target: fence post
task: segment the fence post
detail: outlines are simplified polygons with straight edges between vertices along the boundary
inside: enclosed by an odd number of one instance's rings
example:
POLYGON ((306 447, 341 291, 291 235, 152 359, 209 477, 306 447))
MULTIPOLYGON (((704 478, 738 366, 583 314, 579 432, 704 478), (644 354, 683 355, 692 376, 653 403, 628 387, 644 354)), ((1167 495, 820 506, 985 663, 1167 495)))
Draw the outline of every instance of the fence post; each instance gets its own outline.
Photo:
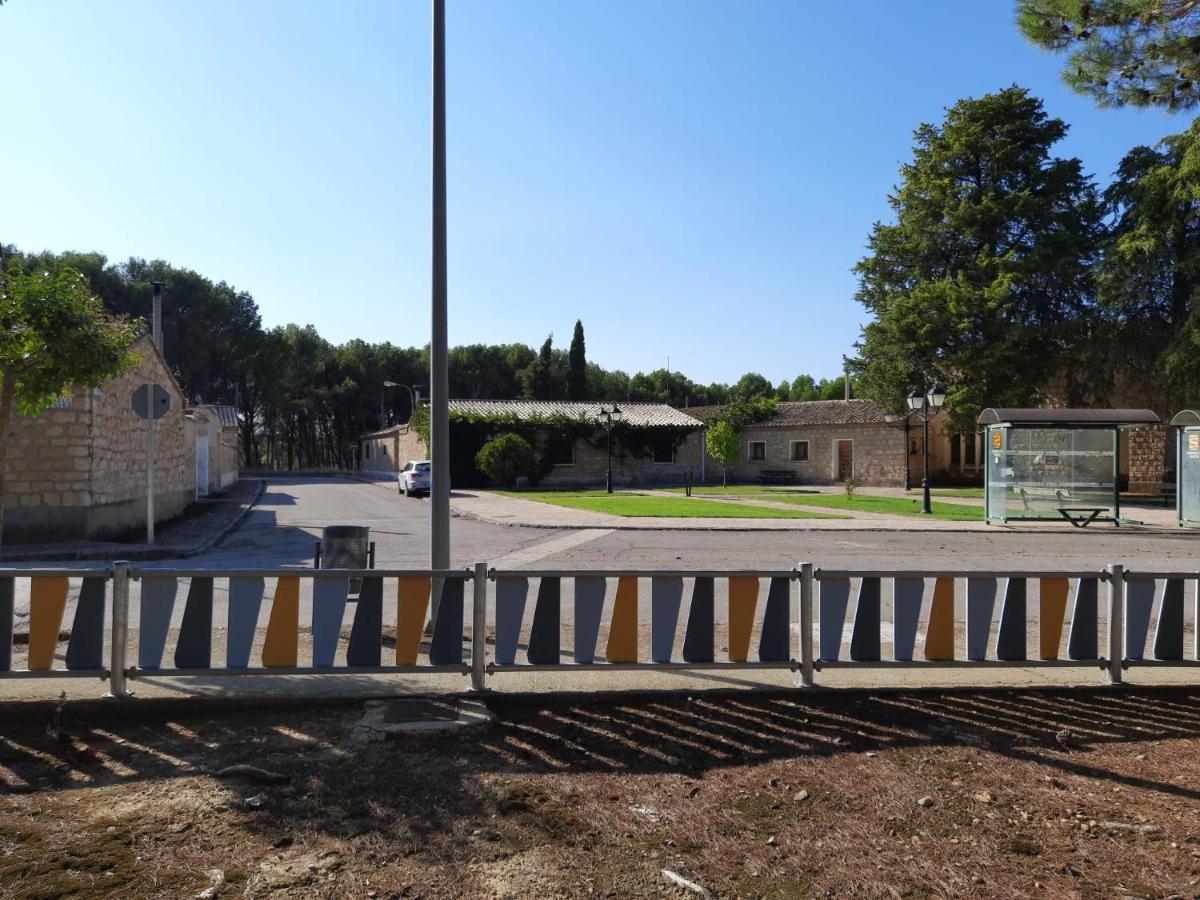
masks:
POLYGON ((127 561, 115 561, 112 570, 112 607, 109 674, 109 690, 104 697, 119 699, 130 697, 133 693, 126 689, 126 676, 128 632, 130 565, 127 561))
POLYGON ((1111 684, 1120 684, 1123 680, 1125 584, 1123 564, 1111 564, 1106 567, 1109 576, 1108 593, 1108 676, 1111 684))
POLYGON ((799 605, 799 618, 801 665, 801 687, 814 687, 814 668, 812 632, 813 626, 813 602, 814 568, 811 562, 803 562, 799 564, 800 578, 799 605))
POLYGON ((471 676, 471 688, 474 692, 487 690, 485 685, 486 667, 486 611, 488 567, 485 562, 476 562, 473 567, 472 639, 471 644, 472 655, 471 676))

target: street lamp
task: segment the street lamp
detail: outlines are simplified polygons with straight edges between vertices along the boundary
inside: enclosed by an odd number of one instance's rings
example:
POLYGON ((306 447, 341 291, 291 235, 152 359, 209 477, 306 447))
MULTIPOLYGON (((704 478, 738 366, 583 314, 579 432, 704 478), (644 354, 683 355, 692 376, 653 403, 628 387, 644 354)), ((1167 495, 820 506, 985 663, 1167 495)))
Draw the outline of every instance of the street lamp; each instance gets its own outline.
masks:
POLYGON ((611 468, 612 460, 612 452, 611 437, 614 420, 619 421, 622 413, 615 402, 610 409, 600 408, 599 415, 604 418, 604 426, 606 433, 607 441, 606 493, 613 494, 612 472, 611 468))
MULTIPOLYGON (((411 420, 420 398, 420 391, 418 387, 414 394, 414 389, 408 385, 399 383, 390 380, 386 380, 382 383, 384 388, 392 388, 399 387, 408 391, 410 399, 410 407, 409 422, 411 420)), ((383 409, 382 402, 382 396, 381 399, 381 418, 383 409)))
POLYGON ((923 475, 922 480, 923 502, 922 514, 932 514, 930 498, 929 480, 929 421, 935 417, 945 400, 945 391, 935 383, 925 394, 915 390, 910 393, 906 399, 910 414, 915 414, 923 421, 923 475))

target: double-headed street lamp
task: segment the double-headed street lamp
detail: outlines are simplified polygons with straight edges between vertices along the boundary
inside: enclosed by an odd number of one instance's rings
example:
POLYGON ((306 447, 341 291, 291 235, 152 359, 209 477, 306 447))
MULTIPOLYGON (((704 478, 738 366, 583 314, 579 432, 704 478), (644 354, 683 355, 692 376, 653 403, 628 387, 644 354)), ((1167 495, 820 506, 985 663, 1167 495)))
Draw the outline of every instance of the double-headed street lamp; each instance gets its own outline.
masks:
POLYGON ((929 479, 929 421, 935 417, 945 400, 945 391, 935 383, 925 394, 915 390, 906 397, 910 414, 915 414, 923 421, 923 475, 922 479, 923 501, 922 514, 932 514, 930 498, 929 479))
POLYGON ((623 413, 614 402, 610 410, 602 407, 598 413, 603 419, 603 426, 606 432, 607 441, 606 493, 613 494, 612 467, 612 450, 611 437, 614 421, 619 421, 623 413))

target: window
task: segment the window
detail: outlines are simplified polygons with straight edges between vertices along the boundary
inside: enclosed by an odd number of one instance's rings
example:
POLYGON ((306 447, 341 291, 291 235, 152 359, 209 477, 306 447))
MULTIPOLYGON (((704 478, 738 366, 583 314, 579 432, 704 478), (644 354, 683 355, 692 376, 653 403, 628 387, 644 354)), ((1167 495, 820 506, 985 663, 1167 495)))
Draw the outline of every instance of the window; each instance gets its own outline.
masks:
POLYGON ((574 443, 566 433, 549 434, 546 440, 545 451, 548 461, 553 465, 575 465, 575 448, 574 443))
POLYGON ((675 441, 673 435, 662 435, 654 438, 652 446, 652 461, 655 463, 673 463, 675 460, 675 441))
POLYGON ((382 449, 382 455, 385 457, 389 456, 388 455, 387 445, 383 445, 381 449, 382 449))
POLYGON ((917 440, 913 439, 910 443, 910 456, 917 456, 919 452, 917 440))
POLYGON ((807 462, 809 459, 809 442, 806 440, 798 440, 790 442, 790 459, 794 462, 807 462))
POLYGON ((748 445, 748 459, 751 461, 765 461, 765 441, 751 441, 748 445))
POLYGON ((371 444, 368 442, 363 444, 364 454, 364 458, 369 461, 371 457, 371 444))
POLYGON ((958 435, 949 438, 950 452, 950 462, 951 466, 957 466, 961 465, 961 441, 958 435))
POLYGON ((964 438, 965 448, 965 465, 972 466, 976 465, 976 439, 974 435, 969 436, 971 437, 964 438))

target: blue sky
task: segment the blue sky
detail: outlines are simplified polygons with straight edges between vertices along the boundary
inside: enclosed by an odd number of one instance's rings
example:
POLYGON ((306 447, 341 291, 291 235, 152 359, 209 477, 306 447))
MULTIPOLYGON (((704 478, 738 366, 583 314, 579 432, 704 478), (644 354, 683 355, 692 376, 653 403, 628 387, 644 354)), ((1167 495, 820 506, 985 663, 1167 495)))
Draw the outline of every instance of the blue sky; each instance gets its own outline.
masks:
MULTIPOLYGON (((1127 148, 1185 128, 1188 121, 1156 111, 1100 111, 1059 84, 1057 59, 1026 45, 1015 29, 1009 0, 869 0, 853 5, 790 0, 448 0, 450 334, 452 343, 569 341, 574 320, 584 320, 590 359, 629 372, 670 366, 698 381, 730 381, 753 369, 776 381, 803 373, 836 376, 863 323, 852 272, 873 222, 889 215, 886 198, 920 121, 936 121, 953 101, 1016 83, 1029 87, 1073 127, 1059 153, 1078 156, 1102 184, 1127 148)), ((327 338, 426 343, 429 319, 429 4, 423 0, 118 0, 9 0, 0 11, 0 82, 6 86, 0 141, 0 239, 28 250, 98 250, 113 258, 161 258, 253 292, 266 324, 313 323, 327 338)))

